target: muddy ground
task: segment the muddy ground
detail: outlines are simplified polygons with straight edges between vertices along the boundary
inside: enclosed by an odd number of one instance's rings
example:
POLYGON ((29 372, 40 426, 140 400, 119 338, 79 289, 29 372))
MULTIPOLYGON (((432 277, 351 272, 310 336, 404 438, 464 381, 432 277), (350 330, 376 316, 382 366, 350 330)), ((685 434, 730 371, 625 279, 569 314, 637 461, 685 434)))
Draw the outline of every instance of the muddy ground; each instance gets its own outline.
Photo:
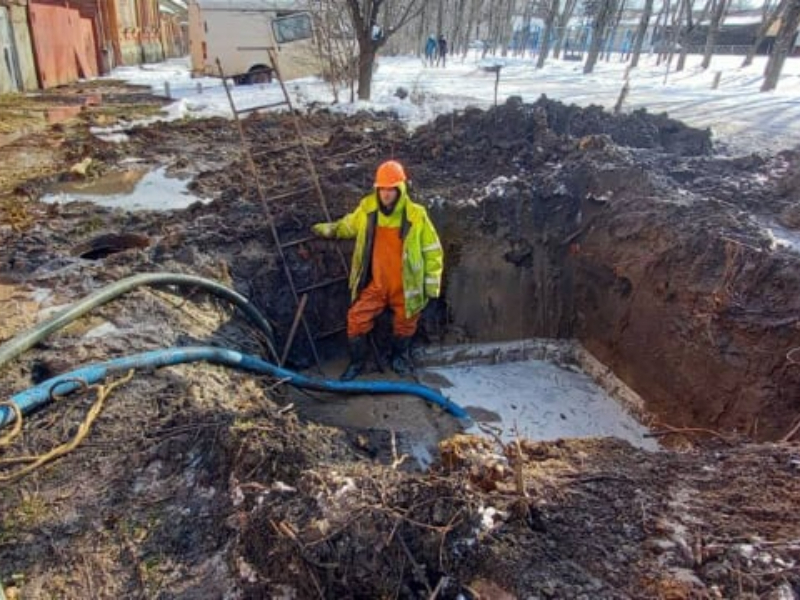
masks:
MULTIPOLYGON (((444 243, 447 261, 444 298, 426 311, 420 344, 466 343, 536 337, 577 337, 645 400, 654 432, 671 450, 650 454, 614 440, 499 443, 491 438, 451 437, 442 441, 440 460, 426 473, 415 471, 390 423, 383 428, 337 428, 298 412, 282 382, 199 363, 142 373, 112 391, 90 434, 76 450, 22 478, 11 478, 21 464, 7 459, 41 453, 74 435, 99 390, 61 401, 26 419, 22 437, 0 448, 0 580, 10 597, 277 598, 796 598, 800 593, 800 528, 796 509, 800 469, 795 423, 800 415, 800 269, 800 152, 736 157, 715 155, 711 135, 644 112, 618 117, 542 99, 531 105, 513 99, 492 111, 472 110, 446 115, 410 134, 390 115, 343 116, 320 110, 299 115, 330 211, 336 217, 355 205, 379 162, 392 155, 407 164, 415 196, 427 205, 444 243)), ((118 84, 68 87, 55 96, 3 102, 3 111, 37 113, 35 127, 17 126, 0 147, 0 297, 3 303, 2 339, 31 326, 42 311, 71 302, 127 274, 154 271, 193 273, 223 281, 250 298, 274 324, 279 349, 285 345, 296 308, 232 123, 219 119, 123 126, 135 116, 147 117, 164 102, 118 84), (165 166, 209 202, 174 212, 123 212, 87 204, 45 205, 38 199, 57 182, 91 179, 130 168, 132 158, 138 167, 165 166), (126 142, 103 142, 88 129, 122 123, 126 142), (40 114, 51 105, 76 107, 71 118, 51 125, 40 114)), ((263 342, 231 307, 194 290, 139 289, 95 311, 2 368, 0 386, 6 396, 76 366, 159 347, 204 343, 264 354, 263 342)), ((301 240, 323 215, 287 115, 257 115, 245 122, 281 240, 301 240)), ((341 353, 347 293, 338 283, 310 295, 307 317, 324 361, 341 353)), ((344 272, 335 242, 309 239, 285 254, 300 288, 339 277, 344 272)), ((309 346, 302 334, 294 342, 288 361, 297 368, 314 366, 309 346)), ((416 410, 449 432, 448 417, 424 405, 416 410)))

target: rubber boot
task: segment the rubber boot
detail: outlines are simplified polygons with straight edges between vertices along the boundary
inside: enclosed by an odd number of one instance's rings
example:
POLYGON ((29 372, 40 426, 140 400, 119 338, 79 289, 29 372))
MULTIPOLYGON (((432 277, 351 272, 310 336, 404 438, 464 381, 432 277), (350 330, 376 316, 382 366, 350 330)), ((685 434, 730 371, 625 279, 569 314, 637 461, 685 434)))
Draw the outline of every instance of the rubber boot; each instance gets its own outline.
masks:
POLYGON ((391 364, 392 370, 401 377, 409 375, 412 369, 410 354, 410 349, 412 340, 412 336, 406 337, 392 336, 391 364))
POLYGON ((349 381, 355 378, 364 370, 365 366, 367 350, 367 337, 362 335, 348 339, 348 348, 350 361, 346 369, 340 377, 340 381, 349 381))

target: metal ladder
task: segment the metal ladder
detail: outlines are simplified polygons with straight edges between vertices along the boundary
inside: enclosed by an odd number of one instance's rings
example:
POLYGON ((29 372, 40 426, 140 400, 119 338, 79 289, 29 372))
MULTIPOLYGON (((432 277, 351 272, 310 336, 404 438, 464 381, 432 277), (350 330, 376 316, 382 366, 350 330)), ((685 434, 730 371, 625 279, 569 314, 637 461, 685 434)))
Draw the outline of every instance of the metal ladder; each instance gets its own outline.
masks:
MULTIPOLYGON (((305 192, 315 191, 325 220, 332 221, 316 169, 300 124, 278 66, 277 56, 273 47, 247 48, 247 50, 266 50, 272 70, 280 86, 284 100, 240 109, 236 106, 229 82, 236 79, 238 75, 225 75, 219 57, 216 62, 232 112, 244 155, 254 183, 256 191, 269 224, 269 228, 294 300, 296 311, 279 363, 284 364, 294 341, 298 328, 302 325, 317 367, 322 373, 322 366, 316 343, 320 339, 346 330, 344 325, 314 336, 305 315, 309 294, 348 281, 348 264, 338 244, 335 249, 342 267, 342 275, 301 287, 297 286, 286 253, 300 247, 304 244, 317 238, 312 235, 284 242, 281 238, 276 225, 272 205, 276 201, 305 192), (241 116, 261 110, 276 108, 284 105, 288 108, 297 142, 280 148, 282 150, 301 146, 307 166, 312 186, 287 194, 269 194, 261 178, 252 149, 252 145, 246 136, 241 116)), ((265 154, 275 152, 268 150, 265 154)))

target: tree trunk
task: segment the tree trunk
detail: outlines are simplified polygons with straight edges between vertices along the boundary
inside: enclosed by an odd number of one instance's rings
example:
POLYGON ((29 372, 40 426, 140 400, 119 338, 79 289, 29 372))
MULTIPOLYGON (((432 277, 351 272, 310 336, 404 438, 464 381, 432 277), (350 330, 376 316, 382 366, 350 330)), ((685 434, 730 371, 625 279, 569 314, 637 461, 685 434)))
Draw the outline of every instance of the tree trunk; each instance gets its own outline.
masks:
POLYGON ((592 73, 599 57, 604 44, 611 21, 616 11, 616 0, 603 0, 594 21, 594 29, 592 38, 583 71, 584 74, 592 73))
POLYGON ((358 76, 358 98, 361 100, 369 100, 371 96, 371 86, 373 71, 375 57, 375 53, 374 49, 365 50, 363 47, 359 55, 358 76))
POLYGON ((729 0, 716 0, 716 5, 714 8, 706 40, 703 59, 701 65, 704 70, 710 66, 716 43, 722 22, 724 17, 727 12, 729 5, 729 0))
MULTIPOLYGON (((450 50, 450 54, 453 55, 460 52, 462 47, 466 47, 469 41, 464 39, 464 33, 461 25, 463 21, 459 18, 455 19, 455 23, 452 42, 453 46, 450 50)), ((458 0, 456 7, 456 15, 463 15, 465 10, 466 0, 458 0)))
POLYGON ((686 56, 688 52, 688 38, 693 28, 693 20, 692 15, 694 4, 694 0, 682 0, 678 16, 678 33, 675 39, 679 48, 679 58, 674 71, 679 72, 685 68, 686 56))
POLYGON ((753 44, 749 49, 741 67, 746 67, 751 65, 758 48, 763 42, 766 37, 767 33, 777 19, 779 15, 785 11, 788 0, 781 0, 776 9, 770 12, 769 8, 770 0, 765 0, 762 12, 762 23, 759 29, 753 44))
POLYGON ((531 4, 526 1, 522 17, 522 29, 519 36, 518 45, 515 52, 515 55, 524 57, 527 52, 530 41, 530 31, 532 19, 531 10, 531 4))
POLYGON ((676 67, 676 72, 682 71, 685 67, 686 60, 690 47, 691 37, 698 23, 702 23, 706 19, 711 7, 713 0, 707 0, 702 12, 698 19, 694 20, 693 16, 694 0, 686 0, 686 28, 682 30, 680 38, 681 49, 678 63, 676 67))
POLYGON ((800 0, 791 0, 781 16, 781 25, 779 30, 765 70, 765 78, 761 88, 761 92, 774 90, 777 86, 784 63, 788 55, 800 22, 800 0))
POLYGON ((463 51, 463 55, 465 58, 469 50, 469 45, 471 41, 472 32, 472 28, 475 21, 476 15, 477 6, 480 0, 473 0, 470 2, 470 6, 466 28, 466 38, 464 47, 463 51))
POLYGON ((656 66, 659 66, 666 57, 666 50, 668 42, 667 35, 667 25, 671 8, 671 0, 666 0, 662 6, 656 21, 653 38, 655 41, 657 57, 656 66))
POLYGON ((550 0, 550 4, 548 10, 541 39, 541 47, 537 61, 536 68, 538 69, 543 67, 549 52, 550 40, 552 36, 553 25, 559 9, 559 0, 550 0))
POLYGON ((606 49, 606 62, 610 61, 612 56, 614 43, 615 43, 619 25, 626 7, 626 0, 622 0, 617 8, 614 16, 613 23, 608 26, 609 34, 607 37, 607 42, 605 43, 606 49))
POLYGON ((501 55, 505 58, 508 54, 508 49, 511 44, 513 33, 512 23, 514 4, 515 4, 513 0, 507 0, 504 9, 504 17, 501 23, 501 27, 498 35, 499 40, 502 45, 501 55))
MULTIPOLYGON (((484 59, 491 49, 494 55, 494 13, 491 6, 489 8, 489 21, 486 26, 486 39, 483 48, 483 52, 480 57, 484 59)), ((480 19, 478 19, 478 27, 481 27, 480 19)))
POLYGON ((567 33, 567 27, 576 6, 577 0, 567 0, 563 10, 558 16, 556 23, 556 41, 553 50, 553 58, 558 59, 561 53, 567 33))
POLYGON ((649 25, 650 18, 651 18, 654 0, 646 0, 644 5, 642 14, 640 18, 633 47, 633 54, 631 62, 631 67, 633 68, 637 67, 649 25))
POLYGON ((424 51, 428 36, 427 27, 426 11, 424 8, 417 23, 416 34, 416 49, 415 53, 424 60, 424 51))

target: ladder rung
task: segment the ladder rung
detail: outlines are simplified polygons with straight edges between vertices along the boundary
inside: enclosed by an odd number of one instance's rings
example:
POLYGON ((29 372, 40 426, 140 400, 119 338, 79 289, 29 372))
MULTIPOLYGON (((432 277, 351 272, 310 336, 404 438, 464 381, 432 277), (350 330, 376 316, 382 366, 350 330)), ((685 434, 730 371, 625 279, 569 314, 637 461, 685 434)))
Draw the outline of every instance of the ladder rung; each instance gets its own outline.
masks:
POLYGON ((280 147, 266 150, 255 153, 251 153, 254 158, 274 154, 280 153, 288 150, 297 148, 302 147, 301 143, 297 142, 297 143, 290 144, 280 147))
POLYGON ((337 328, 319 333, 315 338, 317 340, 323 339, 337 334, 343 332, 347 330, 347 326, 342 326, 337 328))
POLYGON ((273 108, 279 106, 288 104, 288 102, 284 100, 284 101, 275 102, 257 106, 234 110, 234 113, 237 115, 269 108, 273 108))
POLYGON ((345 281, 349 279, 347 276, 342 276, 334 279, 323 282, 305 287, 297 290, 297 294, 301 295, 306 292, 321 288, 326 287, 345 281))
POLYGON ((288 198, 307 193, 313 191, 313 188, 305 187, 290 191, 279 194, 272 195, 268 189, 265 193, 268 200, 271 201, 288 198))
POLYGON ((281 244, 280 247, 284 249, 290 247, 308 242, 319 239, 321 239, 316 236, 311 236, 305 237, 281 244))

